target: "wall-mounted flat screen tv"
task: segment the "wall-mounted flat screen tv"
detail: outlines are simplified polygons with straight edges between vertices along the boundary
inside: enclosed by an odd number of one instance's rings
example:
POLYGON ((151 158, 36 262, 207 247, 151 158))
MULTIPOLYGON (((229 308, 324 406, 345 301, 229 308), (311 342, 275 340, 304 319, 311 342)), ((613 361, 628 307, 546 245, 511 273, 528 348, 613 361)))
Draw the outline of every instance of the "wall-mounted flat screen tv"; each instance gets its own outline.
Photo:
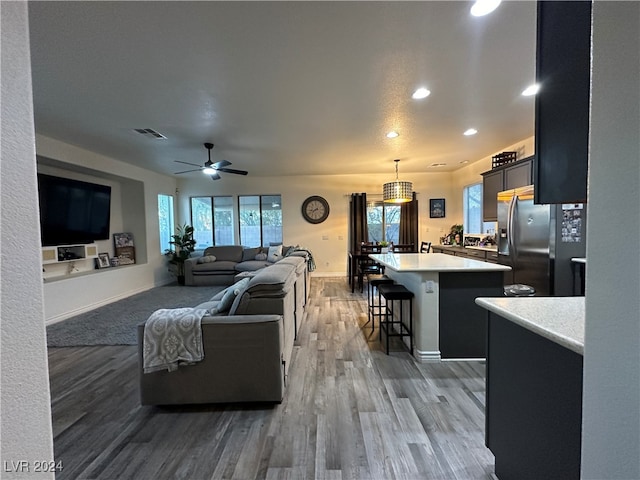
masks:
POLYGON ((96 184, 38 173, 39 206, 40 210, 41 240, 43 246, 78 244, 85 244, 100 240, 109 239, 110 223, 110 208, 111 190, 110 186, 96 184))

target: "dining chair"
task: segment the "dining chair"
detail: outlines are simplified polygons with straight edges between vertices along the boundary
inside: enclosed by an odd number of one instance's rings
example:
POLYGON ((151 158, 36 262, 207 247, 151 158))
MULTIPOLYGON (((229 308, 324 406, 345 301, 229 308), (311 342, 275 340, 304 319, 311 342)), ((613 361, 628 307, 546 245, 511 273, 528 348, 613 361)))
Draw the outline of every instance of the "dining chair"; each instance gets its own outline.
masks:
POLYGON ((396 253, 410 253, 414 252, 414 244, 412 243, 410 244, 394 244, 393 248, 393 252, 396 253))
POLYGON ((425 241, 421 242, 420 253, 430 253, 431 243, 432 242, 423 242, 425 241))
POLYGON ((358 269, 357 274, 361 293, 363 290, 364 277, 369 274, 379 274, 385 272, 382 266, 369 257, 370 254, 380 254, 383 248, 378 245, 365 245, 367 244, 361 246, 360 254, 358 258, 358 269))

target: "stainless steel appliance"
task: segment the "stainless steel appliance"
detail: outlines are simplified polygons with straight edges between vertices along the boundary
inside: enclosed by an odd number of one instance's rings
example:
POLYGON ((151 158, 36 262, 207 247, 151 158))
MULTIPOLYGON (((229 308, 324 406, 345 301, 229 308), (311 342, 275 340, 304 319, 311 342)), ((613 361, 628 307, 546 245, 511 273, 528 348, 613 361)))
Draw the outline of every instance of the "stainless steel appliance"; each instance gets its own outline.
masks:
POLYGON ((505 284, 524 284, 534 287, 538 296, 570 296, 573 290, 571 264, 571 257, 585 257, 585 244, 586 210, 583 205, 534 205, 534 185, 523 187, 498 193, 498 262, 511 267, 512 271, 505 275, 505 284))

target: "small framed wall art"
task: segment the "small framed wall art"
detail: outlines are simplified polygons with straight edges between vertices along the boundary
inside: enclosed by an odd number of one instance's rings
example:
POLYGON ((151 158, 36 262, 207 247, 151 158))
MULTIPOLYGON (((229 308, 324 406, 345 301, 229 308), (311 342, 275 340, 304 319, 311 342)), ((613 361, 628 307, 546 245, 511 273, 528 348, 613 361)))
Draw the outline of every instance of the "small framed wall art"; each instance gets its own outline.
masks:
POLYGON ((445 218, 445 199, 441 198, 442 199, 430 199, 430 218, 445 218))

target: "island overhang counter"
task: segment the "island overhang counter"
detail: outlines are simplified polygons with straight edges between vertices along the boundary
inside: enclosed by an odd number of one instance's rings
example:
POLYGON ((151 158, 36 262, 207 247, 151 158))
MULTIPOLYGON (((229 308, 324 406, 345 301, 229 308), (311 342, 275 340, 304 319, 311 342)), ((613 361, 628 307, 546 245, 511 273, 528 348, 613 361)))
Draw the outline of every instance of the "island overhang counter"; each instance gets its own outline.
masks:
POLYGON ((504 272, 509 271, 511 267, 460 257, 435 253, 389 253, 371 255, 372 259, 385 267, 385 273, 396 282, 403 285, 414 294, 414 324, 413 331, 414 347, 413 356, 419 361, 438 361, 442 359, 463 359, 484 358, 486 350, 486 311, 474 303, 477 297, 499 297, 503 296, 504 272))

